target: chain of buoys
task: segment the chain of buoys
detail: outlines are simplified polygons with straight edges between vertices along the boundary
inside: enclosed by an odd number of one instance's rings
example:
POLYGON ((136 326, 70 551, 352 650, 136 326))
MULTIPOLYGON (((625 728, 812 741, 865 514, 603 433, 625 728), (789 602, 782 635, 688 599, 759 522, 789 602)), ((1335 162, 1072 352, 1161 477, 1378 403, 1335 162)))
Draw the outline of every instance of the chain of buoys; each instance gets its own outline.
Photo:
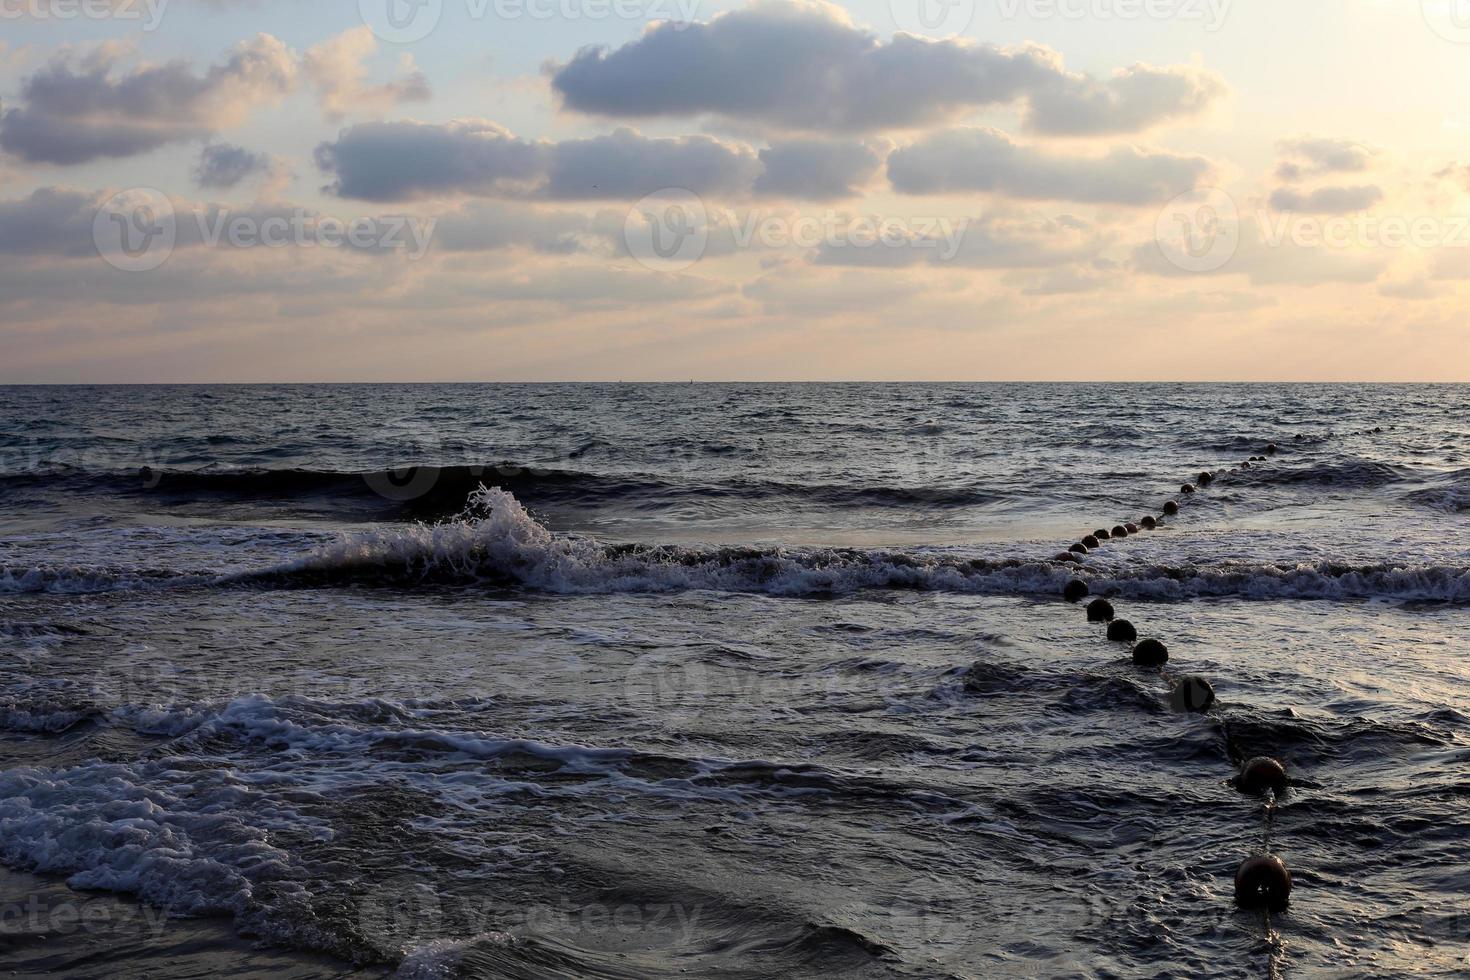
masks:
MULTIPOLYGON (((1248 856, 1238 867, 1235 879, 1235 900, 1241 908, 1261 911, 1266 917, 1269 932, 1269 915, 1287 909, 1294 881, 1285 862, 1273 853, 1271 843, 1277 798, 1286 792, 1289 782, 1284 764, 1273 758, 1259 757, 1246 760, 1230 783, 1243 794, 1265 798, 1265 831, 1260 852, 1248 856)), ((1206 714, 1216 705, 1216 694, 1208 679, 1192 674, 1172 679, 1165 669, 1171 657, 1166 644, 1155 638, 1141 638, 1133 622, 1119 618, 1111 601, 1101 597, 1093 599, 1085 608, 1088 622, 1106 624, 1108 641, 1130 644, 1133 663, 1138 667, 1157 671, 1170 687, 1170 706, 1180 713, 1206 714)), ((1180 514, 1180 501, 1170 499, 1161 508, 1162 516, 1144 515, 1137 524, 1123 523, 1108 531, 1100 530, 1086 536, 1058 559, 1071 564, 1082 564, 1082 557, 1101 547, 1103 543, 1165 526, 1165 518, 1180 514)), ((1180 487, 1181 497, 1188 499, 1213 486, 1223 474, 1207 471, 1180 487)), ((1064 587, 1063 596, 1069 603, 1080 603, 1092 593, 1087 581, 1075 577, 1064 587)), ((1281 453, 1279 445, 1272 443, 1265 447, 1264 454, 1250 457, 1229 473, 1253 469, 1281 453)), ((1352 435, 1381 434, 1381 427, 1352 435)))

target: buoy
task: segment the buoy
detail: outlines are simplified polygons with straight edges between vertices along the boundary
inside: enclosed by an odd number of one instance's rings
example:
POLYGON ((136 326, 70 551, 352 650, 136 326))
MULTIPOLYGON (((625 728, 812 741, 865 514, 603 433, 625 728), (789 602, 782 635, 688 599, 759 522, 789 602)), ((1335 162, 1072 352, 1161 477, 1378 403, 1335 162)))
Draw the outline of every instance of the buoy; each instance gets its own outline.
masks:
POLYGON ((1090 587, 1084 582, 1078 579, 1072 579, 1064 589, 1063 595, 1067 602, 1075 603, 1090 594, 1090 587))
POLYGON ((1080 564, 1081 560, 1079 556, 1069 552, 1065 552, 1056 556, 1055 560, 1060 562, 1080 564))
POLYGON ((1247 470, 1252 468, 1252 463, 1248 462, 1243 462, 1238 469, 1247 470))
POLYGON ((1155 667, 1161 667, 1168 662, 1169 654, 1166 646, 1158 640, 1149 639, 1138 643, 1133 650, 1133 657, 1134 663, 1140 666, 1155 667))
POLYGON ((1079 542, 1071 546, 1068 551, 1080 555, 1088 554, 1090 550, 1086 545, 1079 542))
POLYGON ((1114 528, 1111 533, 1114 538, 1118 538, 1120 539, 1128 537, 1130 532, 1125 525, 1119 525, 1114 528))
POLYGON ((1236 900, 1241 907, 1249 909, 1263 909, 1274 912, 1281 912, 1288 907, 1293 884, 1291 875, 1283 860, 1273 855, 1259 855, 1247 859, 1239 867, 1235 881, 1236 900))
POLYGON ((1171 693, 1171 705, 1176 711, 1198 713, 1206 712, 1215 702, 1215 693, 1211 684, 1202 677, 1188 676, 1178 680, 1171 693))
POLYGON ((1087 608, 1087 615, 1089 622, 1108 622, 1114 619, 1115 613, 1114 609, 1110 602, 1101 598, 1093 601, 1087 608))
POLYGON ((1109 625, 1107 636, 1109 641, 1133 643, 1137 638, 1137 632, 1134 626, 1127 620, 1115 619, 1109 625))
POLYGON ((1099 529, 1092 535, 1102 541, 1110 540, 1111 534, 1106 528, 1099 529))
POLYGON ((1274 443, 1267 446, 1266 453, 1269 456, 1274 456, 1278 454, 1280 448, 1274 443))
POLYGON ((1081 543, 1090 549, 1095 549, 1099 547, 1100 543, 1097 537, 1092 535, 1088 535, 1082 539, 1081 543))
POLYGON ((1237 787, 1244 792, 1256 795, 1263 795, 1269 789, 1280 795, 1286 790, 1288 783, 1287 773, 1283 764, 1274 758, 1266 757, 1257 757, 1246 762, 1236 782, 1237 787))
POLYGON ((1181 486, 1180 493, 1187 495, 1197 492, 1194 486, 1190 484, 1185 484, 1181 486))
POLYGON ((1138 525, 1131 522, 1125 525, 1125 529, 1131 534, 1138 534, 1140 529, 1138 525))
POLYGON ((1146 516, 1141 519, 1142 527, 1148 530, 1153 530, 1157 527, 1157 522, 1155 518, 1151 516, 1146 516))
POLYGON ((1162 509, 1165 515, 1173 516, 1179 513, 1179 506, 1177 502, 1171 500, 1165 503, 1162 509))
POLYGON ((1214 481, 1213 475, 1209 472, 1202 472, 1198 477, 1196 481, 1200 487, 1209 487, 1214 481))

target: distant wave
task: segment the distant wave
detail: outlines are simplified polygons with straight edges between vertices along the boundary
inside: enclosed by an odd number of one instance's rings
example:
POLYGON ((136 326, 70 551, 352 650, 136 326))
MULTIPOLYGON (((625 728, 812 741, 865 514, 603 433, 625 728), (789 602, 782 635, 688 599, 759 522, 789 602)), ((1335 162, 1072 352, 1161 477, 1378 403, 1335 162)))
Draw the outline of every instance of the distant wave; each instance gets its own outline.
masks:
POLYGON ((1354 488, 1368 488, 1385 486, 1415 478, 1418 474, 1410 467, 1366 460, 1348 460, 1343 462, 1317 463, 1304 466, 1274 466, 1257 468, 1232 475, 1233 479, 1256 485, 1291 485, 1310 484, 1354 488))
POLYGON ((307 557, 274 568, 232 577, 229 581, 287 585, 364 583, 403 587, 421 583, 491 583, 559 593, 654 592, 708 590, 795 596, 842 594, 869 589, 897 589, 1007 595, 1055 595, 1074 573, 1088 577, 1095 592, 1158 600, 1209 596, 1319 598, 1384 598, 1470 602, 1470 567, 1405 564, 1358 565, 1320 561, 1300 563, 1223 563, 1216 565, 1145 565, 1097 574, 1044 560, 967 558, 949 553, 913 553, 843 549, 688 548, 669 546, 605 545, 586 537, 556 535, 534 520, 513 495, 499 488, 477 491, 471 512, 453 522, 353 534, 307 557))
POLYGON ((1429 486, 1406 494, 1404 499, 1413 504, 1448 513, 1462 513, 1470 510, 1470 469, 1463 469, 1438 478, 1429 486))
POLYGON ((675 505, 698 499, 755 501, 784 498, 833 506, 902 507, 919 505, 942 508, 985 505, 1009 497, 968 486, 861 486, 806 484, 748 478, 713 481, 671 479, 642 474, 610 474, 526 466, 507 462, 488 465, 415 465, 392 470, 351 472, 305 469, 158 470, 95 473, 65 467, 0 475, 0 487, 85 489, 135 498, 150 496, 167 504, 216 499, 263 502, 297 502, 321 508, 382 513, 400 512, 419 518, 448 517, 461 513, 472 494, 484 483, 499 486, 534 504, 614 505, 621 502, 645 506, 651 503, 675 505))

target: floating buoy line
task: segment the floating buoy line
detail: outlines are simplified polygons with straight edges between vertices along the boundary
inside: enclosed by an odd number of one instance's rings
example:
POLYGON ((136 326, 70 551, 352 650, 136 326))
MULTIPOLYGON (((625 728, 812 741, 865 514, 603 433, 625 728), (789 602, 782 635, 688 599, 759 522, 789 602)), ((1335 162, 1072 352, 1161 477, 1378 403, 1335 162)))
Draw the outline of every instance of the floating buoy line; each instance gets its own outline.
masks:
MULTIPOLYGON (((1292 782, 1282 761, 1268 757, 1245 758, 1230 783, 1244 796, 1263 798, 1264 830, 1260 849, 1242 860, 1235 875, 1234 898, 1242 909, 1262 912, 1268 942, 1272 935, 1270 917, 1288 909, 1294 881, 1287 865, 1273 850, 1272 841, 1278 799, 1287 793, 1292 782)), ((1203 715, 1215 713, 1217 696, 1208 679, 1197 675, 1171 676, 1166 669, 1171 654, 1162 640, 1140 637, 1133 622, 1120 618, 1108 598, 1096 597, 1085 607, 1088 623, 1106 624, 1107 641, 1130 644, 1133 663, 1140 668, 1157 671, 1170 688, 1170 705, 1176 712, 1203 715)), ((1145 515, 1136 523, 1123 523, 1110 530, 1100 529, 1084 537, 1055 559, 1059 562, 1081 566, 1083 557, 1110 541, 1157 529, 1181 512, 1181 500, 1170 499, 1161 506, 1161 516, 1145 515)), ((1250 457, 1233 468, 1201 472, 1192 482, 1181 485, 1180 495, 1185 503, 1230 474, 1259 468, 1281 454, 1280 446, 1270 442, 1261 453, 1250 457)), ((1061 593, 1068 603, 1079 604, 1091 595, 1091 587, 1082 578, 1072 578, 1061 593)), ((1240 756, 1232 742, 1225 718, 1215 715, 1233 759, 1240 756)), ((1382 427, 1347 434, 1361 437, 1384 432, 1382 427)), ((1276 969, 1274 943, 1272 974, 1276 969)))

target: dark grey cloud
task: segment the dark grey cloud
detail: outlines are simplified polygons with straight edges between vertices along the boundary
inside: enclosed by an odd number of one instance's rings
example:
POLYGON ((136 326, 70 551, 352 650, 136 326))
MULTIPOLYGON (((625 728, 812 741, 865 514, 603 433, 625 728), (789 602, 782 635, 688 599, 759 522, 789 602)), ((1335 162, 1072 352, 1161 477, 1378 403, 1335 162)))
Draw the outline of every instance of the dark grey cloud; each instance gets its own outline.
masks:
POLYGON ((934 40, 898 33, 888 43, 852 25, 840 8, 820 3, 772 2, 723 14, 704 24, 661 23, 618 49, 583 48, 567 63, 547 66, 553 86, 569 109, 616 118, 716 115, 792 130, 855 131, 918 127, 948 120, 967 110, 1025 101, 1027 125, 1038 132, 1074 135, 1132 132, 1201 111, 1223 93, 1224 87, 1215 75, 1196 68, 1136 66, 1103 81, 1065 71, 1057 53, 1036 45, 1007 48, 955 39, 934 40))
POLYGON ((176 61, 115 74, 115 49, 103 48, 78 62, 62 55, 27 79, 22 87, 20 105, 0 114, 0 148, 26 161, 67 165, 137 155, 174 143, 206 138, 216 130, 239 120, 253 107, 286 94, 294 84, 296 66, 290 52, 277 38, 263 35, 237 46, 226 60, 197 75, 186 62, 176 61))
POLYGON ((747 193, 759 172, 759 161, 751 149, 704 136, 648 139, 627 128, 602 137, 557 142, 524 140, 489 122, 459 122, 442 125, 397 122, 361 124, 342 131, 336 141, 319 147, 315 156, 321 169, 335 177, 328 190, 342 197, 381 201, 460 195, 531 197, 556 200, 632 200, 671 186, 713 195, 747 193))
POLYGON ((1163 202, 1192 189, 1213 169, 1205 158, 1144 151, 1131 147, 1117 148, 1102 157, 1084 157, 1054 153, 1014 142, 994 129, 960 128, 935 133, 896 151, 888 158, 888 174, 894 190, 911 194, 963 192, 992 192, 1018 198, 1132 205, 1163 202))
POLYGON ((92 236, 93 221, 98 203, 98 194, 55 188, 40 188, 24 198, 0 201, 0 254, 31 256, 45 255, 74 257, 97 254, 92 236))
POLYGON ((1277 146, 1283 157, 1277 172, 1280 178, 1287 181, 1333 173, 1355 173, 1368 169, 1377 151, 1366 144, 1346 139, 1306 137, 1282 141, 1277 146))
POLYGON ((758 153, 763 172, 755 181, 754 190, 758 195, 814 200, 826 200, 857 195, 875 176, 882 164, 882 155, 872 146, 858 141, 800 139, 775 143, 758 153))
POLYGON ((1305 192, 1289 188, 1275 190, 1270 199, 1271 207, 1279 211, 1292 211, 1316 214, 1342 214, 1367 210, 1380 202, 1384 196, 1382 190, 1374 185, 1355 186, 1328 186, 1305 192))
POLYGON ((214 144, 204 148, 193 172, 193 178, 198 187, 209 189, 230 189, 253 177, 268 177, 277 172, 277 163, 270 154, 257 153, 233 144, 214 144))

